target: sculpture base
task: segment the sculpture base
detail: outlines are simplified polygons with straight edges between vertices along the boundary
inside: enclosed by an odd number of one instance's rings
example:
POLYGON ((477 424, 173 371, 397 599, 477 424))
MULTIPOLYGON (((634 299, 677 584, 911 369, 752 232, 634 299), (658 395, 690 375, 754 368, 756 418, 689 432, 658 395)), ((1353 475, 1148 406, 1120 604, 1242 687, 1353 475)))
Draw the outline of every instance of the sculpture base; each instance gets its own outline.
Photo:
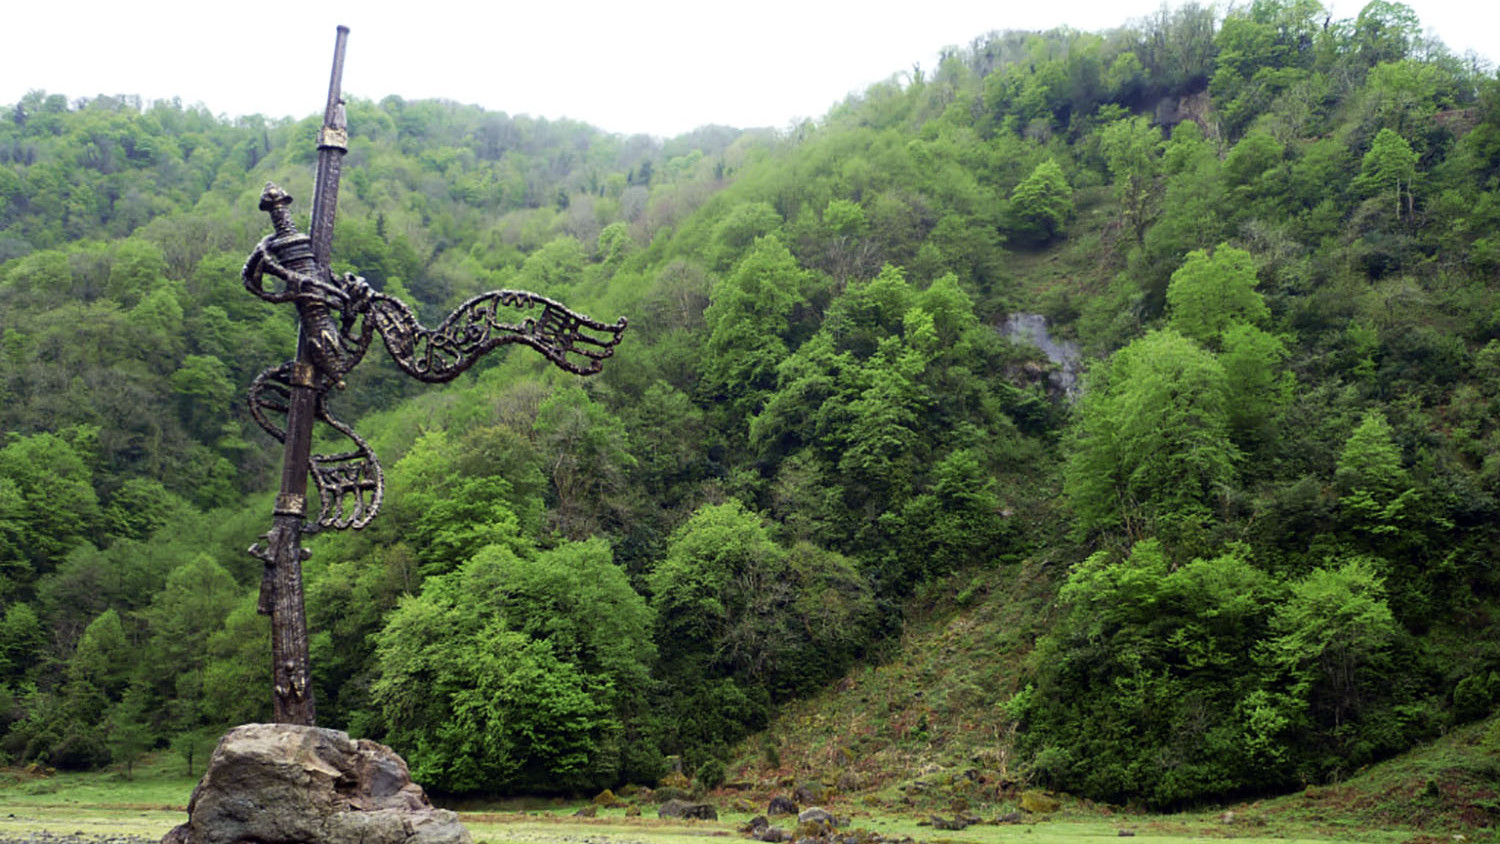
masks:
POLYGON ((353 740, 345 733, 329 729, 282 724, 252 724, 236 727, 223 736, 189 802, 189 820, 165 835, 161 844, 234 844, 251 841, 273 844, 473 844, 454 812, 434 808, 419 785, 412 782, 405 761, 390 748, 368 740, 353 740))

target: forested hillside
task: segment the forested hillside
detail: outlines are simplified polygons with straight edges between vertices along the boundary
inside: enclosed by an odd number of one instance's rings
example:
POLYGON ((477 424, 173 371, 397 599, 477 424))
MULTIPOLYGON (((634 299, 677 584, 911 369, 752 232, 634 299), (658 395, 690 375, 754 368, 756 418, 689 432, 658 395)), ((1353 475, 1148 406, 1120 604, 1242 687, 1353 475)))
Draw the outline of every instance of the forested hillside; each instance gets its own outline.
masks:
MULTIPOLYGON (((1490 66, 1428 41, 1410 8, 1382 0, 1341 21, 1310 0, 1258 0, 1225 16, 1191 3, 1109 32, 992 33, 836 105, 823 118, 773 133, 710 127, 666 141, 433 101, 352 101, 334 263, 417 305, 428 322, 488 288, 527 288, 631 329, 601 375, 580 381, 519 350, 495 356, 444 388, 414 384, 375 352, 331 401, 372 443, 388 468, 388 508, 364 532, 318 535, 305 574, 320 722, 394 745, 424 784, 444 792, 568 791, 658 780, 671 753, 713 786, 732 750, 785 705, 889 656, 913 601, 946 584, 1022 572, 1047 594, 1036 637, 996 640, 1019 675, 951 697, 1035 783, 1107 800, 1167 807, 1330 780, 1489 711, 1500 693, 1496 561, 1500 504, 1500 84, 1490 66), (1080 395, 1058 390, 1043 353, 996 330, 1013 313, 1042 314, 1091 361, 1080 395)), ((127 766, 153 748, 199 763, 225 726, 270 716, 268 623, 254 611, 261 564, 243 551, 268 527, 279 451, 252 423, 240 397, 256 373, 292 355, 294 315, 246 294, 238 270, 269 225, 256 200, 267 179, 289 188, 306 220, 318 121, 220 120, 199 107, 32 93, 0 123, 0 756, 61 767, 127 766)))

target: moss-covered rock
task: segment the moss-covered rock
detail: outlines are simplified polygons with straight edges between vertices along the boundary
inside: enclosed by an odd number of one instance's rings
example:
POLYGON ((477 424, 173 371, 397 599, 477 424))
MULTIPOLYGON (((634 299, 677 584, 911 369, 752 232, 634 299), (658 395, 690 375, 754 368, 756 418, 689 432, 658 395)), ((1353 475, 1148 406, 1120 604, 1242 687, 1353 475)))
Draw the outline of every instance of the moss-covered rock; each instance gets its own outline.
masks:
POLYGON ((1060 800, 1044 792, 1032 790, 1023 792, 1021 799, 1021 808, 1026 811, 1037 814, 1049 814, 1059 811, 1061 807, 1060 800))

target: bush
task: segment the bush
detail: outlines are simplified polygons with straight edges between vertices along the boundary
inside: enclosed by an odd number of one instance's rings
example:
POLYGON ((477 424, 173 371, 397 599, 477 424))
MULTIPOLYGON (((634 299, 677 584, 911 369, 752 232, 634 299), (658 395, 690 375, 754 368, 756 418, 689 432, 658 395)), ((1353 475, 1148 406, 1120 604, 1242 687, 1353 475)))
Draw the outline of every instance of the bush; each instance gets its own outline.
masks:
POLYGON ((1453 693, 1453 711, 1455 719, 1461 723, 1480 719, 1488 715, 1492 707, 1494 697, 1493 693, 1496 676, 1492 673, 1476 673, 1460 680, 1455 687, 1453 693))
POLYGON ((695 778, 700 786, 705 790, 711 790, 716 788, 724 782, 726 774, 724 764, 720 759, 711 757, 699 766, 695 774, 695 778))

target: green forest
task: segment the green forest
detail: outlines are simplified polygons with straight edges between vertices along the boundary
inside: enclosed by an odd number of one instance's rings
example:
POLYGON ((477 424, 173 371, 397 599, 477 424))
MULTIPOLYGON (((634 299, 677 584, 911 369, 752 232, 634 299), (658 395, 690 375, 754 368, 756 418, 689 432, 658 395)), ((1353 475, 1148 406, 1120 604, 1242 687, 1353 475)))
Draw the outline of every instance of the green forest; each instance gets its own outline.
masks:
MULTIPOLYGON (((468 297, 497 287, 529 290, 630 328, 600 375, 580 380, 521 348, 492 355, 450 385, 420 385, 375 350, 330 402, 368 438, 387 468, 387 506, 366 530, 317 534, 304 567, 318 722, 392 745, 426 787, 445 794, 576 793, 661 780, 672 756, 709 788, 782 710, 890 657, 915 602, 983 572, 1043 571, 1046 593, 1035 636, 1001 640, 996 655, 1018 666, 1009 686, 966 695, 971 720, 991 728, 1027 782, 1107 802, 1169 809, 1326 783, 1492 712, 1500 687, 1500 81, 1491 65, 1433 42, 1410 7, 1381 0, 1337 20, 1315 0, 1256 0, 1224 11, 1190 2, 1109 31, 989 32, 781 131, 710 126, 667 140, 429 100, 352 100, 333 264, 412 304, 430 325, 468 297), (1041 350, 1001 329, 1013 314, 1044 316, 1051 336, 1080 350, 1086 372, 1077 386, 1041 350)), ((270 225, 256 203, 268 179, 288 188, 305 231, 320 119, 217 118, 201 105, 34 91, 0 113, 0 763, 92 770, 166 752, 199 767, 226 726, 270 719, 269 622, 255 611, 263 564, 245 551, 268 529, 282 451, 252 421, 243 396, 255 374, 293 355, 296 313, 246 294, 240 267, 270 225)))

